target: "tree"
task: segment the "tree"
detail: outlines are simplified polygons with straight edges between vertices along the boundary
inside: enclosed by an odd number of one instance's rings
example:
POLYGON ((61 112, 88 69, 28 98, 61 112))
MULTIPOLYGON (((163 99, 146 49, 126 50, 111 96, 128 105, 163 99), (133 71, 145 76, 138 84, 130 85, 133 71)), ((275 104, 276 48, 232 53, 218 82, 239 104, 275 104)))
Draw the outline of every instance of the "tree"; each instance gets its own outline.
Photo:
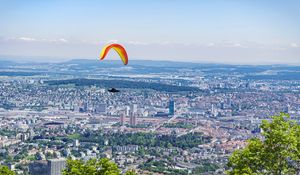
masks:
POLYGON ((126 172, 125 175, 137 175, 137 174, 134 170, 130 170, 126 172))
POLYGON ((217 164, 210 163, 208 162, 203 162, 201 166, 197 166, 197 167, 193 169, 193 174, 202 174, 208 172, 214 172, 219 168, 217 164))
POLYGON ((16 174, 12 171, 6 166, 1 166, 0 164, 0 174, 3 175, 14 175, 16 174))
MULTIPOLYGON (((85 162, 81 160, 70 160, 72 159, 67 160, 67 166, 65 170, 63 171, 63 175, 119 175, 121 174, 119 169, 117 165, 106 158, 104 158, 99 160, 93 159, 91 159, 86 162, 85 162)), ((126 175, 136 175, 136 174, 133 170, 129 170, 131 171, 126 172, 126 175)))
POLYGON ((290 120, 290 116, 282 112, 280 115, 272 117, 272 121, 269 122, 265 120, 262 122, 261 129, 263 130, 262 135, 262 139, 255 138, 248 140, 248 145, 243 149, 237 150, 233 153, 229 159, 228 168, 227 174, 232 175, 239 175, 244 174, 257 175, 270 174, 274 175, 291 174, 296 174, 299 172, 300 158, 300 126, 294 121, 290 120))

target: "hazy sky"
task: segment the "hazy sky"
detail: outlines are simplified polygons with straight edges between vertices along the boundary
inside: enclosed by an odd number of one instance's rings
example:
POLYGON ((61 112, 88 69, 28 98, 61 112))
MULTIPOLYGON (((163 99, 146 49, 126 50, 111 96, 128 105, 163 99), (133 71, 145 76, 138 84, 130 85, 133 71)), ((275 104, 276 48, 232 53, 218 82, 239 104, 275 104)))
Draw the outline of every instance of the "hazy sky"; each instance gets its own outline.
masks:
MULTIPOLYGON (((300 0, 294 0, 102 0, 18 0, 0 0, 0 55, 31 57, 35 59, 42 57, 48 57, 69 59, 78 58, 97 58, 102 46, 111 42, 116 42, 126 45, 130 59, 174 60, 207 62, 263 64, 272 63, 295 63, 300 64, 300 0)), ((113 59, 117 54, 109 54, 113 59)))

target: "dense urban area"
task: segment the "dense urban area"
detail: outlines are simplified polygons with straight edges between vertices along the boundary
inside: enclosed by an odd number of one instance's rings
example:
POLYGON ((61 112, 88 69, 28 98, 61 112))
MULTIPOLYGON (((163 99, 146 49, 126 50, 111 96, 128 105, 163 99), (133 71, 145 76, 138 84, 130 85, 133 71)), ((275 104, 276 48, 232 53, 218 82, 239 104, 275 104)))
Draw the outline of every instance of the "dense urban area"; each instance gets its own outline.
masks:
POLYGON ((5 165, 18 174, 43 175, 59 175, 65 166, 67 159, 79 159, 88 160, 94 158, 107 158, 116 163, 123 173, 132 168, 139 174, 171 174, 175 175, 202 174, 224 174, 229 155, 235 150, 244 147, 248 138, 259 137, 262 131, 259 127, 262 120, 281 112, 289 113, 293 119, 298 121, 300 114, 300 67, 280 65, 264 66, 247 66, 212 64, 166 62, 162 61, 134 61, 129 65, 125 67, 116 61, 103 62, 88 60, 72 60, 67 62, 57 63, 36 63, 0 61, 0 164, 5 165), (112 88, 116 88, 120 92, 108 92, 112 88))

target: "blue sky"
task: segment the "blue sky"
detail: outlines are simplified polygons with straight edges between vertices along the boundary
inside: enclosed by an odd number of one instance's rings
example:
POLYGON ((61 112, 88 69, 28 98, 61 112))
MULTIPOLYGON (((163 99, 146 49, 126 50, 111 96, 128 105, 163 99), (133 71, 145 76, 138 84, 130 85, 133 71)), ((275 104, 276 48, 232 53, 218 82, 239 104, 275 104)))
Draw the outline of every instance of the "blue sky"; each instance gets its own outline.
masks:
MULTIPOLYGON (((22 56, 37 59, 41 57, 50 57, 54 59, 97 58, 102 46, 111 42, 117 42, 125 45, 131 59, 171 60, 178 60, 202 62, 208 62, 260 64, 277 63, 300 64, 300 1, 294 0, 138 0, 115 0, 111 1, 91 0, 28 0, 24 1, 0 0, 0 55, 9 56, 22 56)), ((110 57, 115 58, 116 54, 111 53, 110 57)))

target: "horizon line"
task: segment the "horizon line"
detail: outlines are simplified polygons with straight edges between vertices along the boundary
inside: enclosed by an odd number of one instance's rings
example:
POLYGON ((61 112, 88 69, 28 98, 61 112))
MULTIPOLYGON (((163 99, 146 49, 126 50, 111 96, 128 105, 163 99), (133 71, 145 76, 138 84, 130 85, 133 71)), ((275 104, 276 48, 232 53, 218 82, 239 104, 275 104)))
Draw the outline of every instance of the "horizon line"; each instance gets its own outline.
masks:
MULTIPOLYGON (((150 59, 144 58, 146 59, 138 58, 132 58, 129 60, 136 61, 143 61, 164 62, 182 63, 211 64, 229 65, 252 66, 270 66, 275 65, 296 66, 300 66, 300 62, 293 62, 295 63, 289 62, 286 63, 282 62, 263 62, 259 63, 243 62, 232 62, 216 61, 187 59, 183 60, 161 59, 150 59)), ((41 56, 28 56, 8 55, 0 55, 0 61, 24 62, 27 63, 61 63, 74 60, 98 60, 100 61, 98 57, 95 57, 96 59, 89 57, 82 58, 82 57, 73 58, 67 57, 61 57, 41 56), (38 60, 38 58, 48 59, 50 60, 38 60)), ((115 58, 111 58, 111 61, 117 61, 119 60, 115 58)))

